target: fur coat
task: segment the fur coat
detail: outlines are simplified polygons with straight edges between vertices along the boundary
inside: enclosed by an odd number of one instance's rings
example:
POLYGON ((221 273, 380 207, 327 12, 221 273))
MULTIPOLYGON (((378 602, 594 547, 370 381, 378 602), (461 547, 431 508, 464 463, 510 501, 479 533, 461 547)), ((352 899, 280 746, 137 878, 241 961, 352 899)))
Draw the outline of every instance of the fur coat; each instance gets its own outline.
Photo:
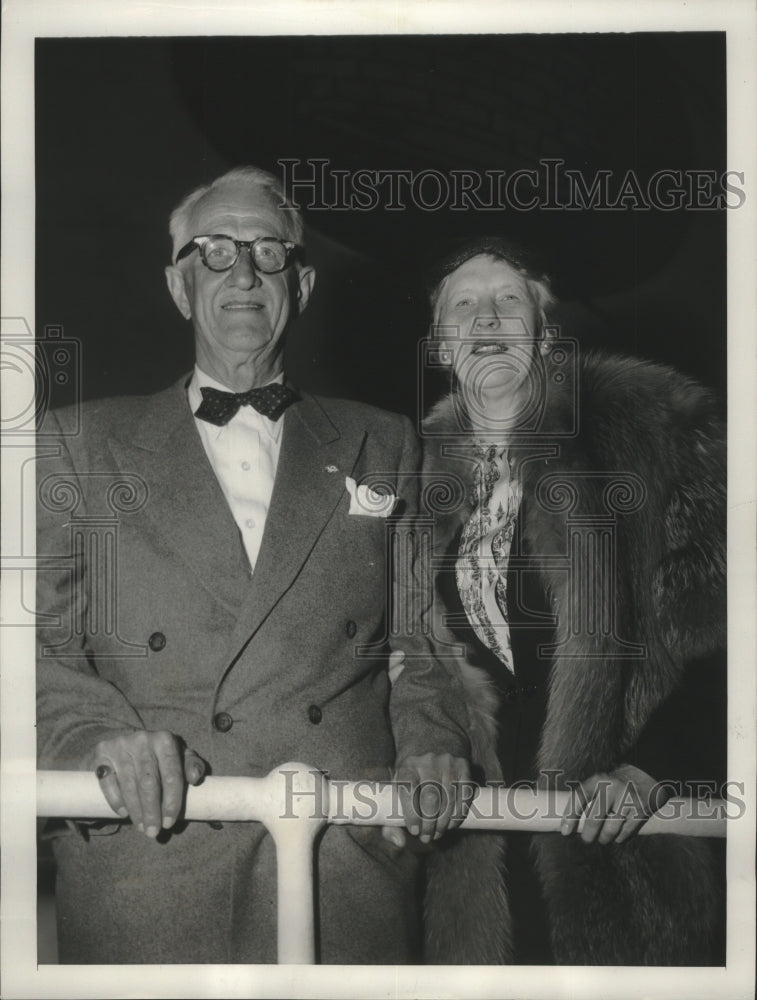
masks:
MULTIPOLYGON (((557 787, 634 760, 634 750, 654 714, 687 680, 686 663, 706 656, 725 643, 725 439, 716 406, 707 389, 666 366, 630 358, 592 353, 581 358, 573 375, 555 379, 556 363, 550 356, 544 362, 542 389, 530 427, 510 437, 510 455, 521 476, 523 499, 517 527, 536 560, 541 583, 554 612, 560 639, 549 668, 546 716, 540 736, 536 767, 560 770, 557 787), (569 532, 580 532, 588 517, 598 527, 602 516, 613 538, 611 629, 561 628, 570 618, 571 573, 564 571, 569 532)), ((621 845, 585 844, 577 837, 542 834, 533 836, 531 852, 545 901, 554 960, 559 964, 704 964, 715 930, 718 891, 710 845, 703 839, 667 835, 636 837, 621 845)), ((505 836, 470 833, 430 859, 427 890, 428 962, 497 963, 513 960, 512 929, 503 876, 505 836)), ((433 407, 424 424, 424 471, 455 498, 434 512, 435 554, 455 552, 460 530, 471 513, 471 424, 459 389, 433 407)), ((467 661, 456 662, 467 692, 474 762, 496 781, 496 711, 489 679, 467 661)), ((647 768, 655 779, 667 778, 661 761, 647 768)), ((437 597, 436 618, 445 611, 437 597)))

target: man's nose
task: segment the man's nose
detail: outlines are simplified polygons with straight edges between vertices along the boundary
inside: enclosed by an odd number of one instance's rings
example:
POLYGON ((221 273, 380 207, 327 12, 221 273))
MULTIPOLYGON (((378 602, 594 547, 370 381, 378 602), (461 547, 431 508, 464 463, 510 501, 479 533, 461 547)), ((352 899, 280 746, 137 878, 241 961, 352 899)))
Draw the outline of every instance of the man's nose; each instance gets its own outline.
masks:
POLYGON ((230 272, 230 279, 233 284, 239 287, 248 288, 256 287, 261 284, 261 280, 260 275, 252 261, 251 249, 246 247, 242 247, 238 257, 230 272))

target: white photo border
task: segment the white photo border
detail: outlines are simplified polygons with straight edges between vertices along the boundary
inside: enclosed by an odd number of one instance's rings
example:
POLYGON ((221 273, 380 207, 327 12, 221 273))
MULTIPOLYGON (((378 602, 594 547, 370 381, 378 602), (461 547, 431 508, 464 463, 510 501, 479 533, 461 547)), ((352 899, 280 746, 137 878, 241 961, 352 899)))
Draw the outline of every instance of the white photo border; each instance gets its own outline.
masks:
MULTIPOLYGON (((755 372, 755 334, 757 330, 755 180, 756 67, 755 10, 750 0, 716 4, 702 0, 673 0, 564 3, 557 0, 515 0, 511 2, 405 2, 296 0, 226 2, 217 8, 197 0, 35 0, 4 0, 2 48, 2 320, 4 337, 35 330, 34 244, 34 39, 57 36, 483 33, 549 32, 726 31, 728 66, 728 168, 745 172, 746 203, 728 216, 729 600, 729 773, 746 782, 747 812, 728 837, 728 944, 726 968, 682 968, 463 967, 133 966, 36 966, 36 867, 34 785, 35 763, 33 629, 2 629, 2 929, 3 995, 7 997, 373 997, 679 997, 686 1000, 752 996, 754 978, 755 706, 755 372), (5 252, 12 234, 14 254, 5 252)), ((20 455, 4 447, 2 552, 17 552, 21 526, 14 514, 20 455)), ((17 377, 3 385, 3 412, 13 414, 28 392, 17 377)), ((10 579, 3 589, 3 621, 8 621, 18 596, 10 579)))

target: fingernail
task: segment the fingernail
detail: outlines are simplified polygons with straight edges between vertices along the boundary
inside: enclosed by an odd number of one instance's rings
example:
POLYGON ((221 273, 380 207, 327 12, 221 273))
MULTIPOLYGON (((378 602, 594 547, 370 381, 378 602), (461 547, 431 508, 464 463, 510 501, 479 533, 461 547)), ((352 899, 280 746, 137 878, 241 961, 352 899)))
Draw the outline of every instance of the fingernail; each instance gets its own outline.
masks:
POLYGON ((144 832, 144 826, 142 822, 137 823, 137 830, 142 833, 144 832))
POLYGON ((158 827, 154 825, 149 825, 145 831, 148 837, 156 837, 159 831, 158 827))
POLYGON ((417 825, 413 825, 409 828, 410 834, 417 837, 420 831, 420 827, 417 825))
POLYGON ((164 816, 162 820, 162 824, 164 828, 168 828, 173 825, 174 821, 174 817, 170 816, 164 816))
POLYGON ((442 833, 437 831, 434 835, 434 838, 432 839, 436 840, 440 839, 442 835, 442 833))
POLYGON ((190 770, 191 780, 194 782, 199 781, 202 775, 202 771, 198 766, 193 766, 190 770))
POLYGON ((431 839, 430 835, 427 834, 423 834, 420 838, 421 842, 425 844, 429 843, 431 839))
POLYGON ((117 810, 117 814, 121 817, 124 818, 128 817, 128 810, 123 806, 117 810))

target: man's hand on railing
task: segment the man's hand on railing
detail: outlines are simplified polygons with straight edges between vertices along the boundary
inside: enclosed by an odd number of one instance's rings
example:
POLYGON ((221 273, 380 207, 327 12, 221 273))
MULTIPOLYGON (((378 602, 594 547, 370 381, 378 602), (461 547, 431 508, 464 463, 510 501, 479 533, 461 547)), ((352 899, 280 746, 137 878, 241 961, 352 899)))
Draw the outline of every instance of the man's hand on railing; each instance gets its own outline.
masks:
POLYGON ((102 793, 113 810, 124 818, 129 817, 136 828, 151 838, 157 837, 161 827, 167 829, 174 824, 182 807, 186 784, 199 785, 206 772, 206 763, 197 753, 185 748, 178 736, 166 731, 127 730, 97 744, 90 758, 90 766, 95 770, 102 793))
MULTIPOLYGON (((470 780, 470 768, 467 760, 447 754, 429 754, 410 756, 398 763, 393 780, 399 783, 398 793, 407 828, 411 835, 419 837, 422 843, 426 844, 441 837, 446 830, 455 828, 463 822, 476 787, 470 780)), ((405 845, 405 834, 401 828, 388 827, 384 829, 384 836, 400 848, 405 845)))

